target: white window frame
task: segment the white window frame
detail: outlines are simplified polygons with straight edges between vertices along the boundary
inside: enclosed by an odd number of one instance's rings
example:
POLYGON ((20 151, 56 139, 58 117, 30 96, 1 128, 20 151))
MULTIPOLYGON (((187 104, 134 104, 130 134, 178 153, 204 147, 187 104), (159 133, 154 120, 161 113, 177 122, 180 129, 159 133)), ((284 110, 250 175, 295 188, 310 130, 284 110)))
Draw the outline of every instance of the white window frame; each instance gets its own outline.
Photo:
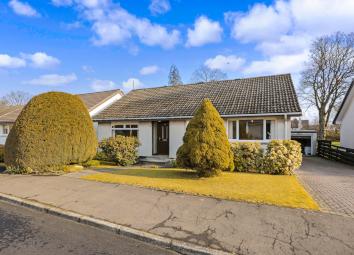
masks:
POLYGON ((136 123, 112 123, 111 129, 112 137, 115 137, 115 131, 124 131, 128 130, 131 131, 136 130, 137 132, 137 137, 139 137, 139 125, 136 123), (114 127, 118 125, 122 125, 124 127, 120 128, 115 128, 117 127, 114 127), (131 128, 132 125, 136 125, 136 127, 132 128, 131 128), (131 127, 127 127, 128 126, 129 126, 131 127))
MULTIPOLYGON (((231 132, 228 133, 229 141, 232 142, 254 142, 267 143, 272 140, 276 139, 277 138, 266 139, 266 122, 269 121, 273 121, 274 125, 273 126, 274 130, 273 133, 275 134, 276 127, 276 123, 277 119, 275 118, 260 118, 254 117, 256 118, 247 118, 231 119, 227 121, 227 123, 231 123, 231 132), (263 139, 259 140, 240 140, 239 137, 239 121, 241 120, 249 120, 247 121, 254 120, 263 120, 263 139), (233 122, 236 121, 236 139, 235 139, 232 137, 233 133, 233 122)), ((230 125, 228 124, 227 124, 228 126, 230 125)))

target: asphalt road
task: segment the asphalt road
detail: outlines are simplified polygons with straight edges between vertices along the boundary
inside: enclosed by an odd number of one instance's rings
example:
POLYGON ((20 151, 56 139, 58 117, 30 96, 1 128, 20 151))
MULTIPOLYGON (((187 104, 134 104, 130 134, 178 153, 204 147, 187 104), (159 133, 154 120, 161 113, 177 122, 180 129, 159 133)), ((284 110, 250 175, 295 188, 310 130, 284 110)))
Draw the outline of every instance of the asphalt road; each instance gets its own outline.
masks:
POLYGON ((23 207, 10 204, 4 202, 0 202, 0 255, 17 255, 21 254, 32 255, 50 254, 51 255, 66 255, 64 254, 76 255, 80 254, 85 255, 96 254, 139 255, 155 254, 176 255, 173 251, 166 250, 132 239, 121 236, 105 231, 57 217, 23 207))

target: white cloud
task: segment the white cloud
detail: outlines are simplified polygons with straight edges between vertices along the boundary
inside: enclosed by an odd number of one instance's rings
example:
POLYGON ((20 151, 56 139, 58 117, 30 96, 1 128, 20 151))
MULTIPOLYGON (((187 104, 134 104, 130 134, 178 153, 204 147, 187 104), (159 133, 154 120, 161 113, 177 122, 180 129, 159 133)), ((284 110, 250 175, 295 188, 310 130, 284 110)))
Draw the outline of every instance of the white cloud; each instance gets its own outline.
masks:
POLYGON ((240 70, 241 66, 245 63, 245 59, 238 57, 234 55, 225 56, 223 55, 218 55, 213 58, 210 58, 205 61, 204 65, 211 69, 218 69, 222 71, 236 71, 240 70))
POLYGON ((299 53, 309 48, 311 40, 318 36, 325 34, 330 34, 338 31, 349 32, 353 32, 354 22, 352 11, 354 8, 354 0, 292 0, 286 1, 282 0, 278 0, 273 4, 269 5, 261 4, 256 4, 252 6, 248 12, 242 13, 225 13, 225 19, 232 22, 232 37, 243 42, 257 42, 257 48, 267 55, 282 54, 299 53))
POLYGON ((352 11, 354 8, 354 0, 275 0, 272 4, 268 5, 258 3, 252 6, 247 12, 225 13, 225 20, 232 24, 231 33, 233 38, 244 43, 255 43, 255 49, 259 50, 262 54, 259 60, 255 60, 243 69, 244 74, 259 75, 263 75, 281 73, 291 73, 296 83, 299 83, 300 74, 304 67, 304 63, 308 58, 308 53, 312 42, 316 37, 340 31, 347 32, 354 32, 354 22, 352 11))
POLYGON ((73 1, 71 0, 52 0, 52 4, 56 6, 69 6, 73 4, 73 1))
POLYGON ((233 19, 232 36, 235 38, 245 42, 264 40, 274 39, 283 34, 287 32, 291 27, 291 18, 289 14, 288 6, 285 2, 281 1, 277 1, 274 6, 267 6, 264 4, 255 4, 248 13, 227 13, 226 16, 227 19, 233 19))
POLYGON ((51 86, 58 86, 67 84, 73 82, 77 80, 77 76, 73 73, 72 74, 64 75, 52 74, 42 75, 35 79, 23 82, 26 84, 36 85, 51 86))
POLYGON ((143 75, 148 75, 156 73, 159 69, 158 66, 154 65, 149 65, 151 66, 146 66, 140 69, 140 74, 143 75))
POLYGON ((117 24, 113 22, 103 22, 97 21, 99 22, 95 22, 92 28, 93 30, 96 34, 96 36, 93 41, 95 45, 101 46, 102 45, 116 44, 120 44, 125 41, 132 36, 129 30, 123 28, 117 24))
POLYGON ((149 7, 150 12, 154 15, 163 14, 169 11, 171 8, 169 0, 151 0, 149 7))
POLYGON ((93 44, 98 46, 109 45, 121 45, 129 47, 127 41, 136 38, 143 44, 150 46, 159 46, 165 49, 173 48, 180 40, 180 32, 175 29, 170 30, 161 25, 153 23, 148 19, 144 18, 140 18, 128 12, 119 5, 107 0, 74 0, 74 2, 82 17, 83 17, 92 24, 92 30, 94 33, 92 40, 93 44))
POLYGON ((0 68, 16 68, 25 67, 26 65, 26 61, 20 58, 10 56, 6 54, 0 54, 0 68))
POLYGON ((32 7, 32 6, 25 2, 23 2, 16 0, 11 0, 9 3, 9 5, 16 14, 23 16, 32 17, 37 17, 41 15, 32 7))
POLYGON ((275 74, 288 73, 298 73, 303 69, 304 64, 308 57, 308 50, 298 54, 288 55, 277 55, 273 56, 266 60, 254 61, 242 71, 246 74, 261 75, 275 74))
POLYGON ((143 85, 143 84, 139 79, 135 78, 129 78, 128 80, 123 82, 122 84, 123 88, 125 91, 129 91, 133 89, 137 89, 142 87, 143 85))
POLYGON ((34 67, 39 68, 49 68, 60 64, 60 60, 54 57, 50 56, 43 52, 37 52, 33 54, 22 54, 22 57, 31 61, 31 65, 34 67))
POLYGON ((111 90, 115 88, 115 83, 113 81, 107 80, 93 80, 91 84, 91 87, 94 91, 98 91, 111 90))
POLYGON ((212 43, 216 43, 221 41, 223 29, 221 27, 219 22, 215 21, 213 21, 204 16, 202 16, 195 20, 194 29, 188 29, 188 39, 186 45, 186 46, 190 47, 201 46, 205 44, 212 43))

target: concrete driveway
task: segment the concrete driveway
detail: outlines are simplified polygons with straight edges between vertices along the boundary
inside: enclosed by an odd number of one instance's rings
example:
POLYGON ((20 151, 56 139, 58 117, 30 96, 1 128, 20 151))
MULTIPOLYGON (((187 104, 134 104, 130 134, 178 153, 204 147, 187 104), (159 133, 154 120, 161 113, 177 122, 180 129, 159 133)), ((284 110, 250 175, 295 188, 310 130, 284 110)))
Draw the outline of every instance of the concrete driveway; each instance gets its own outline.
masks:
POLYGON ((327 212, 354 217, 354 167, 337 162, 324 159, 317 157, 305 157, 301 168, 296 172, 300 179, 300 180, 306 188, 318 202, 322 210, 327 212))

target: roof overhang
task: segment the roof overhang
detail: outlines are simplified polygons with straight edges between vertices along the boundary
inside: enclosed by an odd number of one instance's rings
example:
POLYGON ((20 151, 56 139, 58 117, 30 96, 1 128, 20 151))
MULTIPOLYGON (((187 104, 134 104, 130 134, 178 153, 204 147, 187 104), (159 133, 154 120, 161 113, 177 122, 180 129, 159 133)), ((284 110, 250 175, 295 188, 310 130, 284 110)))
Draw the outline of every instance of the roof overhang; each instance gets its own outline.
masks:
MULTIPOLYGON (((177 120, 190 119, 194 117, 192 116, 161 116, 157 117, 136 117, 128 118, 130 117, 124 118, 107 118, 101 119, 97 118, 93 118, 93 121, 107 122, 110 121, 141 121, 162 120, 177 120)), ((295 117, 302 116, 302 112, 290 112, 288 113, 271 113, 251 114, 244 114, 224 115, 219 115, 223 118, 232 118, 251 117, 259 117, 276 116, 280 116, 295 117)))

